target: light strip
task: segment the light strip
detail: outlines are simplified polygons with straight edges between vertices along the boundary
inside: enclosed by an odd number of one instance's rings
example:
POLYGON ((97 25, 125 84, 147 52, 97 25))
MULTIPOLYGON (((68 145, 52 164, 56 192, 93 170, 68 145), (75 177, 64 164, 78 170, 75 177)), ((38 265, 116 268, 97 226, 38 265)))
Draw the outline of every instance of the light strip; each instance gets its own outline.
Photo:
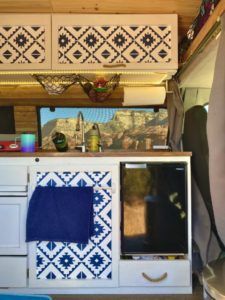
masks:
MULTIPOLYGON (((38 82, 32 81, 0 81, 0 86, 11 86, 15 85, 32 86, 41 86, 38 82)), ((154 82, 154 83, 147 81, 120 81, 119 85, 149 85, 147 86, 161 85, 162 83, 162 81, 158 82, 154 82)), ((67 82, 56 82, 60 84, 66 83, 67 82)), ((77 85, 79 84, 74 84, 77 85)), ((53 82, 54 84, 54 81, 53 82)))
MULTIPOLYGON (((115 74, 134 75, 147 75, 160 74, 159 72, 141 71, 126 71, 116 70, 112 71, 104 70, 60 70, 52 71, 54 70, 41 70, 39 71, 0 71, 0 75, 25 75, 39 74, 48 75, 67 74, 93 74, 97 75, 110 74, 115 74)), ((165 73, 160 73, 163 74, 165 73)))
POLYGON ((11 86, 16 85, 28 85, 35 86, 39 86, 41 85, 37 82, 29 81, 31 82, 27 81, 0 81, 0 85, 2 86, 6 86, 11 85, 11 86))

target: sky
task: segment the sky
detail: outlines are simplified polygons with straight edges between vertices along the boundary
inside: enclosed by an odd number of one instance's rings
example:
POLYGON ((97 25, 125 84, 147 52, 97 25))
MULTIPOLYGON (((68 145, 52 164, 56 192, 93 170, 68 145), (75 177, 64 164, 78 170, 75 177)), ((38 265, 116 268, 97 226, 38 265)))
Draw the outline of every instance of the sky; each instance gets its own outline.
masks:
MULTIPOLYGON (((55 108, 55 112, 51 112, 49 108, 44 108, 44 107, 40 109, 40 114, 41 126, 42 126, 51 120, 61 118, 76 118, 79 111, 82 111, 84 116, 85 121, 103 123, 105 123, 112 119, 113 116, 116 111, 120 110, 124 110, 125 108, 55 108)), ((152 111, 152 109, 140 108, 126 108, 126 111, 128 109, 138 111, 142 110, 143 111, 152 111)))

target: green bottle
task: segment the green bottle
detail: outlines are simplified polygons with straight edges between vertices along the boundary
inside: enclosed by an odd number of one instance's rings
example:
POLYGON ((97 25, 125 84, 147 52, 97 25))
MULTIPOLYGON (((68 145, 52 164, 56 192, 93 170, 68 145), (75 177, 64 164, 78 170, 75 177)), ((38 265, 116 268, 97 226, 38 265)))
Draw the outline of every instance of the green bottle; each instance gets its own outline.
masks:
POLYGON ((89 130, 88 135, 87 146, 88 144, 88 150, 91 152, 99 152, 100 138, 99 132, 96 124, 95 124, 91 127, 93 128, 89 130))

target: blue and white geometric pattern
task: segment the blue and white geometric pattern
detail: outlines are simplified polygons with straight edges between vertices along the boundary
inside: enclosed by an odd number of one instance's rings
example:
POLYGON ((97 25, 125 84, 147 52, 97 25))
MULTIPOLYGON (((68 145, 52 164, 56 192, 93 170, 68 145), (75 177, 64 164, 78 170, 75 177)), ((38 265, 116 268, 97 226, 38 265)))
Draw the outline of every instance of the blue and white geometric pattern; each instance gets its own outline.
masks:
POLYGON ((51 242, 43 241, 37 242, 36 263, 36 273, 37 279, 45 280, 64 279, 111 279, 112 275, 112 221, 111 216, 112 212, 111 180, 111 172, 106 172, 101 171, 97 172, 37 172, 37 185, 44 186, 71 186, 78 187, 85 186, 102 187, 99 189, 94 190, 93 208, 94 214, 94 230, 95 234, 91 237, 88 244, 69 243, 57 242, 51 242))
POLYGON ((106 63, 170 63, 172 55, 171 48, 171 26, 159 26, 155 25, 149 26, 142 25, 122 26, 105 25, 103 26, 58 26, 58 64, 70 64, 91 63, 91 64, 106 63))
POLYGON ((6 25, 4 26, 0 26, 0 64, 21 64, 42 63, 46 60, 45 48, 45 39, 46 31, 44 26, 33 26, 29 25, 19 26, 10 26, 6 25))

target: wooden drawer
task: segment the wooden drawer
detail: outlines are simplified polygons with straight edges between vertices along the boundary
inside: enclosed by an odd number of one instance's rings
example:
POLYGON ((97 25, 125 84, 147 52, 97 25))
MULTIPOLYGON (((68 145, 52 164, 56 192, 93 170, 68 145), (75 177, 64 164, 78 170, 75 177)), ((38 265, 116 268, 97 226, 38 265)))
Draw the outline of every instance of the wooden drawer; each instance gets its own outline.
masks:
POLYGON ((0 165, 0 192, 6 192, 11 191, 9 192, 16 191, 25 191, 27 188, 28 177, 27 172, 27 167, 25 166, 12 166, 0 165))
POLYGON ((9 257, 3 256, 5 257, 0 257, 0 287, 26 287, 27 278, 27 258, 25 257, 9 257))
POLYGON ((191 273, 190 262, 186 260, 178 260, 170 261, 166 260, 150 261, 143 260, 141 261, 120 261, 120 274, 119 278, 120 286, 141 286, 145 287, 162 286, 189 286, 191 283, 191 273))

